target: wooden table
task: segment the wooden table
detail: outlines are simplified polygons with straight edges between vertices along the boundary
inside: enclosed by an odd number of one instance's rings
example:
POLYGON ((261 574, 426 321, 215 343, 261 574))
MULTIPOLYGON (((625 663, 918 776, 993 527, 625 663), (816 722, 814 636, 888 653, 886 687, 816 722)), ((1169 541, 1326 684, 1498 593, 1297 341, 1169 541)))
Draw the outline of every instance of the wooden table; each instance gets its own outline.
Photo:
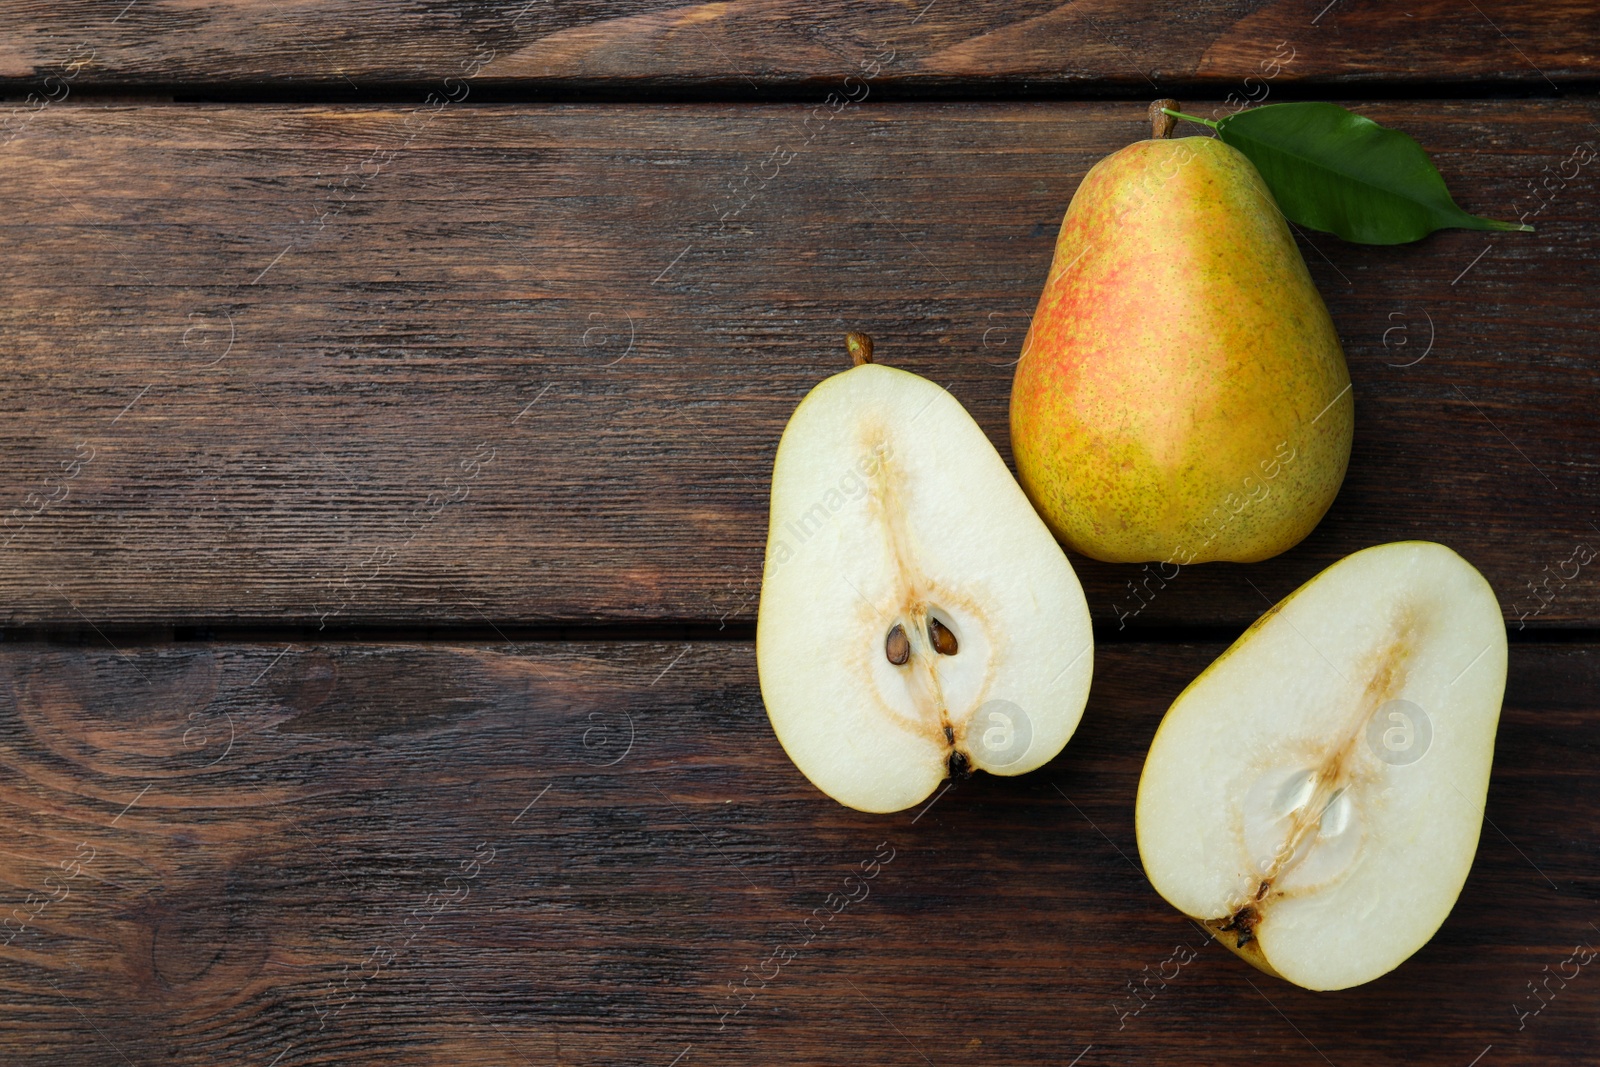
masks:
POLYGON ((12 831, 0 852, 0 1059, 9 1064, 1260 1064, 1535 1064, 1600 1061, 1600 975, 1551 979, 1579 944, 1600 944, 1600 561, 1600 439, 1600 191, 1600 8, 1591 2, 1039 2, 347 2, 13 1, 0 14, 0 248, 5 549, 0 555, 0 811, 12 831), (1095 685, 1081 729, 1059 759, 1029 777, 960 781, 921 811, 871 817, 829 802, 793 769, 767 727, 754 670, 753 639, 771 455, 796 400, 841 364, 845 329, 873 332, 882 358, 948 386, 1006 455, 1010 375, 1066 202, 1092 162, 1143 133, 1146 101, 1159 94, 1218 117, 1252 100, 1334 99, 1415 136, 1470 211, 1534 222, 1534 235, 1451 232, 1387 250, 1299 235, 1346 347, 1357 398, 1356 451, 1339 501, 1309 541, 1266 564, 1201 566, 1139 601, 1140 568, 1075 559, 1097 626, 1095 685), (1151 891, 1137 863, 1131 800, 1148 740, 1169 702, 1256 614, 1333 560, 1366 545, 1409 538, 1444 541, 1481 568, 1500 596, 1513 645, 1481 848, 1462 898, 1433 941, 1390 976, 1344 993, 1312 994, 1256 973, 1204 937, 1151 891))

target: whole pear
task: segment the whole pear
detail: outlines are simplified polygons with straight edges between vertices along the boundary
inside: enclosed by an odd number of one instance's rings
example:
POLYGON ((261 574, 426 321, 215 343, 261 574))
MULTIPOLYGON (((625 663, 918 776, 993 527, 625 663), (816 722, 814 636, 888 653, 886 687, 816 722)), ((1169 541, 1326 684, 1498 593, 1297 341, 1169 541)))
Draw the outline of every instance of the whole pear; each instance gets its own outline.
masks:
POLYGON ((1152 107, 1157 137, 1132 144, 1098 162, 1083 179, 1065 215, 1049 276, 1022 349, 1011 401, 1011 439, 1021 485, 1057 537, 1075 551, 1112 562, 1257 561, 1278 554, 1302 540, 1328 510, 1344 477, 1351 447, 1354 411, 1348 371, 1335 329, 1285 222, 1259 172, 1243 154, 1213 137, 1165 139, 1171 119, 1152 107))

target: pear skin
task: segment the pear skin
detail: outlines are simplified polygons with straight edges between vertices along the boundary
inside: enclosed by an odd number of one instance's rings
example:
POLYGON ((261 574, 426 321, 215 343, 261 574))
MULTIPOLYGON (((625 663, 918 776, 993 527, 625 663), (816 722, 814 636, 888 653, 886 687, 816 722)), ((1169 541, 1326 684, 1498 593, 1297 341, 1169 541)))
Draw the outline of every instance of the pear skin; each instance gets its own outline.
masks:
POLYGON ((1059 540, 1085 555, 1111 562, 1257 561, 1281 553, 1306 537, 1331 505, 1347 469, 1355 412, 1348 371, 1336 332, 1281 213, 1256 169, 1240 152, 1211 137, 1138 141, 1098 162, 1086 175, 1065 214, 1048 279, 1022 349, 1011 401, 1011 438, 1020 483, 1059 540))

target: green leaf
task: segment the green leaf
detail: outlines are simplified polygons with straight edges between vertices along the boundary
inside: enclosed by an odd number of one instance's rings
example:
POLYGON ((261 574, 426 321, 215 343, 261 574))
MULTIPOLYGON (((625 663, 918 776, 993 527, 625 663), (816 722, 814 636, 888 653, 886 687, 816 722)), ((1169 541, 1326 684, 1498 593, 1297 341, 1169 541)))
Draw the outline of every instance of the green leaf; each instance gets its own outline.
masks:
POLYGON ((1212 124, 1221 140, 1243 153, 1258 169, 1287 219, 1362 244, 1397 244, 1415 241, 1440 228, 1531 232, 1532 226, 1498 221, 1469 214, 1455 204, 1443 180, 1423 149, 1411 137, 1330 103, 1291 102, 1244 110, 1212 124))

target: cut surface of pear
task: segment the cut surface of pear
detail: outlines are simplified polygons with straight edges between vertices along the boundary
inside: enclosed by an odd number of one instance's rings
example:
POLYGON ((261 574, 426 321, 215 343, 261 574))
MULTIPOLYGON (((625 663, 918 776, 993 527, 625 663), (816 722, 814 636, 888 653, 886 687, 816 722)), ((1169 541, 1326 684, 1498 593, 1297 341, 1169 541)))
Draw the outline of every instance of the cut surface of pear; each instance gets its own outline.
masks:
POLYGON ((1446 547, 1428 542, 1402 542, 1363 550, 1331 566, 1272 609, 1182 692, 1164 718, 1150 747, 1138 790, 1136 824, 1140 856, 1153 887, 1172 905, 1216 931, 1220 941, 1260 969, 1312 990, 1340 989, 1369 981, 1395 968, 1428 941, 1444 920, 1461 891, 1477 847, 1505 681, 1507 646, 1501 610, 1480 572, 1446 547))
POLYGON ((821 790, 845 805, 874 813, 902 810, 928 797, 949 774, 975 768, 1009 776, 1035 769, 1058 754, 1081 718, 1092 671, 1092 635, 1088 608, 1072 567, 980 428, 950 393, 917 375, 868 362, 822 381, 798 406, 783 435, 776 456, 756 647, 762 695, 775 733, 795 765, 821 790))

